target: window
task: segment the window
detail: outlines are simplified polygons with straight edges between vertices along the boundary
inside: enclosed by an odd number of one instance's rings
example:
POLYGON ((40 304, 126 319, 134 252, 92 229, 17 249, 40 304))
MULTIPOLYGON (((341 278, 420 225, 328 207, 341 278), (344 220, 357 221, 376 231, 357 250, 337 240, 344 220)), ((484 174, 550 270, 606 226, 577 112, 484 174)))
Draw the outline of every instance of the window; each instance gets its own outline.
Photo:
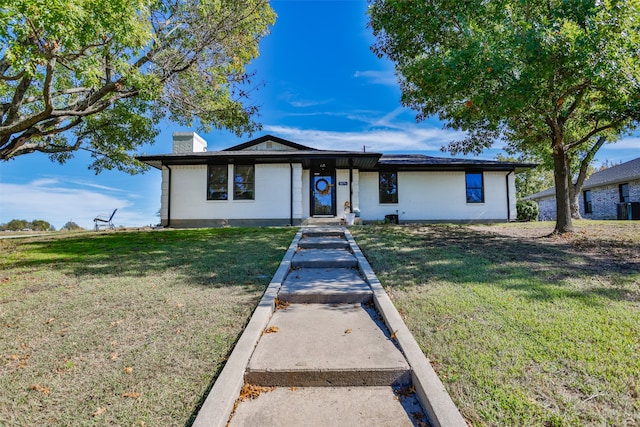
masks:
POLYGON ((379 203, 398 203, 398 193, 397 176, 397 172, 379 172, 379 203))
POLYGON ((592 206, 591 195, 591 191, 586 189, 583 193, 584 208, 584 212, 585 214, 589 214, 593 213, 592 206))
POLYGON ((207 200, 228 200, 228 165, 209 165, 208 168, 207 195, 207 200))
POLYGON ((467 172, 465 177, 466 179, 466 197, 467 203, 484 203, 483 178, 482 172, 467 172))
POLYGON ((624 183, 619 185, 620 202, 624 202, 625 203, 630 201, 629 194, 629 185, 628 183, 624 183))
POLYGON ((234 172, 234 200, 254 200, 255 196, 255 169, 254 165, 236 165, 234 172))

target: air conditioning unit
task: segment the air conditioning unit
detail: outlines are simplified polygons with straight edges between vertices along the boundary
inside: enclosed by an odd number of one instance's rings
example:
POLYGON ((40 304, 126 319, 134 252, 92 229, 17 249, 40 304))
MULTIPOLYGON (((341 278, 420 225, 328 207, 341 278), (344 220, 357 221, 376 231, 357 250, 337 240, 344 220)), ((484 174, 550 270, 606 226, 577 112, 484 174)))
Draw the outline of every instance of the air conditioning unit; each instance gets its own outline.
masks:
POLYGON ((623 203, 617 203, 617 220, 640 220, 640 202, 627 202, 623 203))

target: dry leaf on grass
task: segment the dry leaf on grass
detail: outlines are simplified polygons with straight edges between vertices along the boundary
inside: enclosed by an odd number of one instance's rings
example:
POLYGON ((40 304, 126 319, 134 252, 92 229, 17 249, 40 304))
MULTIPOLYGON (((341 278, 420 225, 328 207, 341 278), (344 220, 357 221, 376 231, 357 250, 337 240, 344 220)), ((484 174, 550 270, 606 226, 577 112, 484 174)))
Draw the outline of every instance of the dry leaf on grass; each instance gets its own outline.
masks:
POLYGON ((93 413, 93 417, 95 417, 102 414, 102 413, 106 412, 106 408, 104 407, 100 407, 93 413))
POLYGON ((265 387, 249 384, 244 384, 240 392, 239 400, 244 401, 248 399, 254 399, 258 397, 262 393, 273 391, 277 387, 265 387))
POLYGON ((118 355, 118 353, 116 352, 112 352, 109 356, 110 360, 112 360, 112 361, 116 359, 117 359, 118 355))
POLYGON ((139 397, 140 397, 140 393, 136 392, 126 392, 122 394, 122 397, 126 397, 136 399, 139 397))
POLYGON ((44 322, 45 326, 47 324, 50 324, 55 321, 55 318, 50 318, 44 322))
POLYGON ((267 328, 263 331, 263 334, 276 333, 279 331, 279 328, 275 326, 271 326, 267 328))
POLYGON ((350 327, 348 330, 347 328, 344 332, 345 334, 349 334, 352 333, 352 329, 350 327))
POLYGON ((30 390, 34 390, 45 394, 49 394, 50 392, 50 390, 46 387, 36 384, 35 385, 31 385, 29 388, 30 390))
POLYGON ((133 370, 133 368, 131 367, 125 367, 123 370, 125 374, 131 374, 133 370))

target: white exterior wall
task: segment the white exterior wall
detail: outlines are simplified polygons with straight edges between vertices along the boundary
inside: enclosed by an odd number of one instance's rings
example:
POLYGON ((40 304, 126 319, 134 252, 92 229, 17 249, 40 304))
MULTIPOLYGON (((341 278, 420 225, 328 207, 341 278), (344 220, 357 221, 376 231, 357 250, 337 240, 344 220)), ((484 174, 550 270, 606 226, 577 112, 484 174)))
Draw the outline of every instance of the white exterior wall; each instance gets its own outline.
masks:
POLYGON ((338 217, 342 217, 345 211, 345 203, 350 202, 349 169, 336 169, 336 183, 335 181, 336 188, 336 214, 338 217), (340 182, 347 182, 347 185, 339 185, 340 182))
POLYGON ((311 202, 310 193, 310 170, 306 169, 302 173, 302 214, 303 214, 302 218, 307 218, 311 216, 310 211, 310 200, 311 202))
POLYGON ((352 176, 353 180, 351 184, 352 188, 352 199, 353 203, 352 210, 360 209, 360 197, 359 174, 359 170, 354 168, 352 176))
POLYGON ((181 166, 172 166, 171 201, 171 220, 245 219, 261 219, 290 218, 290 176, 291 172, 289 164, 256 164, 255 169, 255 200, 233 200, 233 165, 229 165, 229 174, 228 187, 229 201, 206 200, 207 190, 207 165, 181 166))
POLYGON ((303 172, 301 164, 292 164, 293 172, 293 218, 302 220, 304 212, 303 203, 304 198, 303 195, 303 172))
MULTIPOLYGON (((359 206, 363 220, 367 221, 384 220, 385 215, 398 213, 400 221, 425 220, 445 221, 450 220, 507 220, 507 187, 505 179, 506 172, 484 172, 484 185, 485 203, 466 203, 465 172, 398 172, 398 204, 379 204, 378 172, 359 172, 359 206)), ((515 200, 515 185, 511 199, 515 200)))
POLYGON ((509 211, 510 215, 509 220, 512 221, 517 221, 517 201, 516 192, 515 177, 515 173, 509 173, 508 176, 509 205, 509 211))
POLYGON ((168 211, 169 193, 169 178, 170 174, 169 169, 165 166, 162 167, 161 174, 162 179, 161 186, 161 199, 160 218, 161 224, 166 225, 168 220, 169 210, 168 211))

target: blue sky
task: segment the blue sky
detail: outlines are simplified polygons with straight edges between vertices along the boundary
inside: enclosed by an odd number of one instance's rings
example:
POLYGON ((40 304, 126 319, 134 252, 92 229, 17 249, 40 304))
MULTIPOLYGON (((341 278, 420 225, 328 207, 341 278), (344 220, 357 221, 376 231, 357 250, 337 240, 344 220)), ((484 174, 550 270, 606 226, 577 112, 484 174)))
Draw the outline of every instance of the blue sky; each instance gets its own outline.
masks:
MULTIPOLYGON (((437 156, 449 156, 439 148, 460 137, 460 133, 443 130, 443 124, 435 118, 416 124, 414 112, 400 106, 400 91, 395 79, 392 63, 385 59, 378 59, 369 49, 374 40, 367 26, 366 0, 330 0, 318 1, 296 0, 276 0, 271 3, 278 16, 270 35, 261 41, 260 56, 248 69, 257 72, 256 80, 266 84, 252 95, 252 103, 261 106, 258 118, 264 129, 252 135, 239 138, 226 132, 200 134, 207 140, 209 151, 225 148, 269 133, 302 144, 324 149, 363 150, 381 152, 411 152, 437 156)), ((113 220, 117 226, 141 226, 159 223, 157 213, 160 206, 160 172, 155 169, 133 176, 117 171, 104 172, 97 176, 86 168, 90 161, 85 153, 79 153, 64 165, 50 162, 46 155, 28 154, 0 165, 0 224, 13 219, 44 219, 59 228, 71 220, 86 228, 92 227, 94 216, 120 209, 113 220)), ((626 161, 638 157, 639 136, 625 138, 600 150, 595 163, 626 161)), ((170 153, 173 132, 194 130, 164 122, 154 145, 143 148, 145 154, 170 153)), ((481 158, 493 159, 499 151, 499 146, 482 154, 481 158)))

